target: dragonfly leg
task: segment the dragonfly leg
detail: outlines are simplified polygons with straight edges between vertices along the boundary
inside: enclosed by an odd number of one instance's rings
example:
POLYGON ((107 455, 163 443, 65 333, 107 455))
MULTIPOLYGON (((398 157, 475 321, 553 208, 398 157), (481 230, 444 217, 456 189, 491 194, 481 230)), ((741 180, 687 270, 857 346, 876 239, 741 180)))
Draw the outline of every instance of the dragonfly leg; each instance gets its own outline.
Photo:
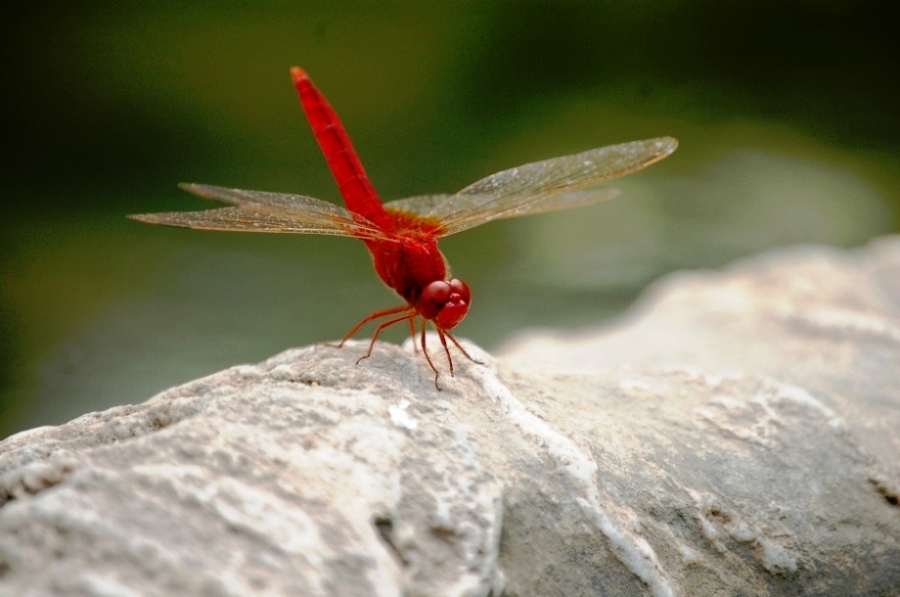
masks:
MULTIPOLYGON (((409 323, 411 337, 413 341, 412 343, 414 348, 414 351, 417 352, 418 348, 415 342, 416 334, 415 321, 415 317, 408 319, 409 323)), ((426 323, 423 317, 423 325, 426 323)))
POLYGON ((402 305, 397 307, 376 311, 372 313, 362 320, 351 329, 338 344, 329 344, 327 345, 339 348, 343 346, 345 342, 351 338, 364 326, 371 321, 399 313, 409 311, 413 311, 413 308, 408 305, 402 305))
POLYGON ((439 391, 442 389, 438 386, 438 381, 439 373, 437 369, 433 363, 428 353, 426 346, 426 336, 427 322, 423 318, 423 323, 421 333, 421 344, 423 351, 423 353, 430 368, 434 371, 435 377, 434 381, 436 389, 439 391))
MULTIPOLYGON (((451 377, 454 376, 454 368, 452 359, 446 339, 449 338, 455 347, 459 349, 461 353, 471 361, 477 364, 483 365, 484 363, 473 358, 456 339, 450 332, 435 325, 436 330, 443 348, 446 355, 451 377)), ((426 359, 430 367, 435 372, 435 386, 437 390, 441 390, 437 383, 439 374, 428 353, 426 346, 426 327, 427 321, 423 321, 421 336, 421 345, 426 359)))
POLYGON ((454 377, 454 371, 452 359, 449 350, 448 346, 446 341, 445 334, 449 335, 445 331, 438 327, 436 327, 440 341, 446 354, 449 367, 450 375, 454 377))
POLYGON ((412 312, 404 314, 403 316, 395 318, 379 324, 373 334, 367 353, 357 360, 357 365, 363 360, 369 358, 371 354, 377 339, 382 330, 402 321, 416 317, 417 313, 409 307, 412 312))
MULTIPOLYGON (((465 356, 472 362, 480 365, 484 365, 484 363, 473 358, 463 347, 455 338, 451 333, 445 330, 438 330, 443 332, 462 353, 465 356)), ((448 359, 449 357, 449 351, 448 353, 448 359)), ((451 371, 452 369, 452 363, 451 365, 451 371)), ((445 346, 446 349, 446 343, 445 346)))

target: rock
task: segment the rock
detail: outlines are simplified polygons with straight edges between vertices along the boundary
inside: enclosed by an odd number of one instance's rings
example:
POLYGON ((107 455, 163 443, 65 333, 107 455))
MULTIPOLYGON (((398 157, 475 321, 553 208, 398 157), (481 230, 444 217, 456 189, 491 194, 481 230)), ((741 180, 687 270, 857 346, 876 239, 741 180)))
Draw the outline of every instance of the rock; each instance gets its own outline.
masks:
POLYGON ((0 442, 0 595, 709 595, 897 595, 900 588, 900 238, 886 238, 852 252, 824 248, 784 249, 735 264, 721 272, 674 274, 655 285, 629 314, 613 325, 577 335, 528 333, 510 344, 496 361, 470 344, 466 347, 483 365, 456 358, 457 376, 442 375, 440 393, 420 354, 380 343, 370 359, 354 367, 366 344, 290 350, 257 365, 236 367, 163 393, 142 404, 89 414, 64 425, 23 432, 0 442))

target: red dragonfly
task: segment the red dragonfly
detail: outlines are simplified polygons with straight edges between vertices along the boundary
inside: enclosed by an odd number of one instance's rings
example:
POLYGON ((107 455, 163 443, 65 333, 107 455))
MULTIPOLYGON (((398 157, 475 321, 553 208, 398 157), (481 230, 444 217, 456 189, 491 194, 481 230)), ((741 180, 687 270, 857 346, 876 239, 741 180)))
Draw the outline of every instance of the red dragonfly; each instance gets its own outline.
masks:
POLYGON ((472 294, 463 280, 450 277, 447 262, 437 246, 438 239, 491 221, 577 207, 613 198, 620 193, 615 188, 590 189, 599 183, 636 172, 668 156, 677 148, 677 140, 669 136, 620 144, 512 168, 481 179, 453 195, 431 195, 411 197, 382 204, 370 182, 348 136, 333 109, 301 68, 293 67, 290 72, 305 113, 348 209, 318 199, 300 195, 225 188, 202 184, 180 184, 183 189, 204 198, 222 201, 230 206, 202 211, 132 215, 128 217, 147 223, 207 230, 318 234, 354 237, 363 241, 371 253, 378 277, 406 301, 403 305, 373 312, 361 321, 340 341, 340 347, 370 321, 379 320, 367 352, 358 362, 370 356, 379 334, 387 327, 406 321, 415 339, 417 317, 422 317, 420 344, 437 383, 439 374, 427 351, 425 339, 428 320, 436 330, 453 376, 453 364, 447 342, 448 338, 468 359, 473 360, 450 332, 467 316, 472 294))

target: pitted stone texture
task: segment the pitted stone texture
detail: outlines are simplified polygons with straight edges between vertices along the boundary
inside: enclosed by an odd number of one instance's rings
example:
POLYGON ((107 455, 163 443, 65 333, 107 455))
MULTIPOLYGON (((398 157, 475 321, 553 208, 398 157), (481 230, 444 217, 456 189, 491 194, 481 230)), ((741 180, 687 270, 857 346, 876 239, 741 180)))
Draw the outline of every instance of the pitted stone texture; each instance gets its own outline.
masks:
POLYGON ((819 248, 779 251, 737 264, 721 273, 680 274, 659 283, 619 325, 574 338, 530 336, 498 362, 468 344, 479 365, 458 357, 456 377, 441 375, 439 392, 420 353, 382 344, 357 368, 367 343, 286 351, 258 365, 236 367, 163 393, 141 405, 121 407, 13 436, 0 444, 0 595, 516 595, 893 595, 900 586, 900 482, 896 454, 900 452, 900 341, 900 239, 887 239, 851 253, 819 248))

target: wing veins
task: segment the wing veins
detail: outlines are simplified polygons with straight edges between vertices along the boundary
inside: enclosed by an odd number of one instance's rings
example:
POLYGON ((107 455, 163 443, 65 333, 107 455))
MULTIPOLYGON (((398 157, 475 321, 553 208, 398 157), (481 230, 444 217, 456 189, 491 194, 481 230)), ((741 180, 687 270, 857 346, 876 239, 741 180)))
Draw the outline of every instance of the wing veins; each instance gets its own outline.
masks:
POLYGON ((235 189, 199 184, 180 184, 181 188, 204 198, 220 201, 231 205, 231 207, 189 212, 175 212, 129 215, 133 219, 149 223, 208 230, 265 232, 270 233, 297 233, 347 236, 371 240, 392 240, 373 224, 364 218, 354 214, 343 208, 325 201, 307 196, 235 189))
POLYGON ((528 164, 496 173, 472 184, 438 204, 422 215, 438 220, 444 228, 443 236, 456 233, 491 221, 575 207, 611 198, 618 193, 613 189, 597 189, 594 195, 583 191, 603 182, 638 171, 668 156, 677 146, 677 141, 669 136, 598 148, 577 154, 528 164))

